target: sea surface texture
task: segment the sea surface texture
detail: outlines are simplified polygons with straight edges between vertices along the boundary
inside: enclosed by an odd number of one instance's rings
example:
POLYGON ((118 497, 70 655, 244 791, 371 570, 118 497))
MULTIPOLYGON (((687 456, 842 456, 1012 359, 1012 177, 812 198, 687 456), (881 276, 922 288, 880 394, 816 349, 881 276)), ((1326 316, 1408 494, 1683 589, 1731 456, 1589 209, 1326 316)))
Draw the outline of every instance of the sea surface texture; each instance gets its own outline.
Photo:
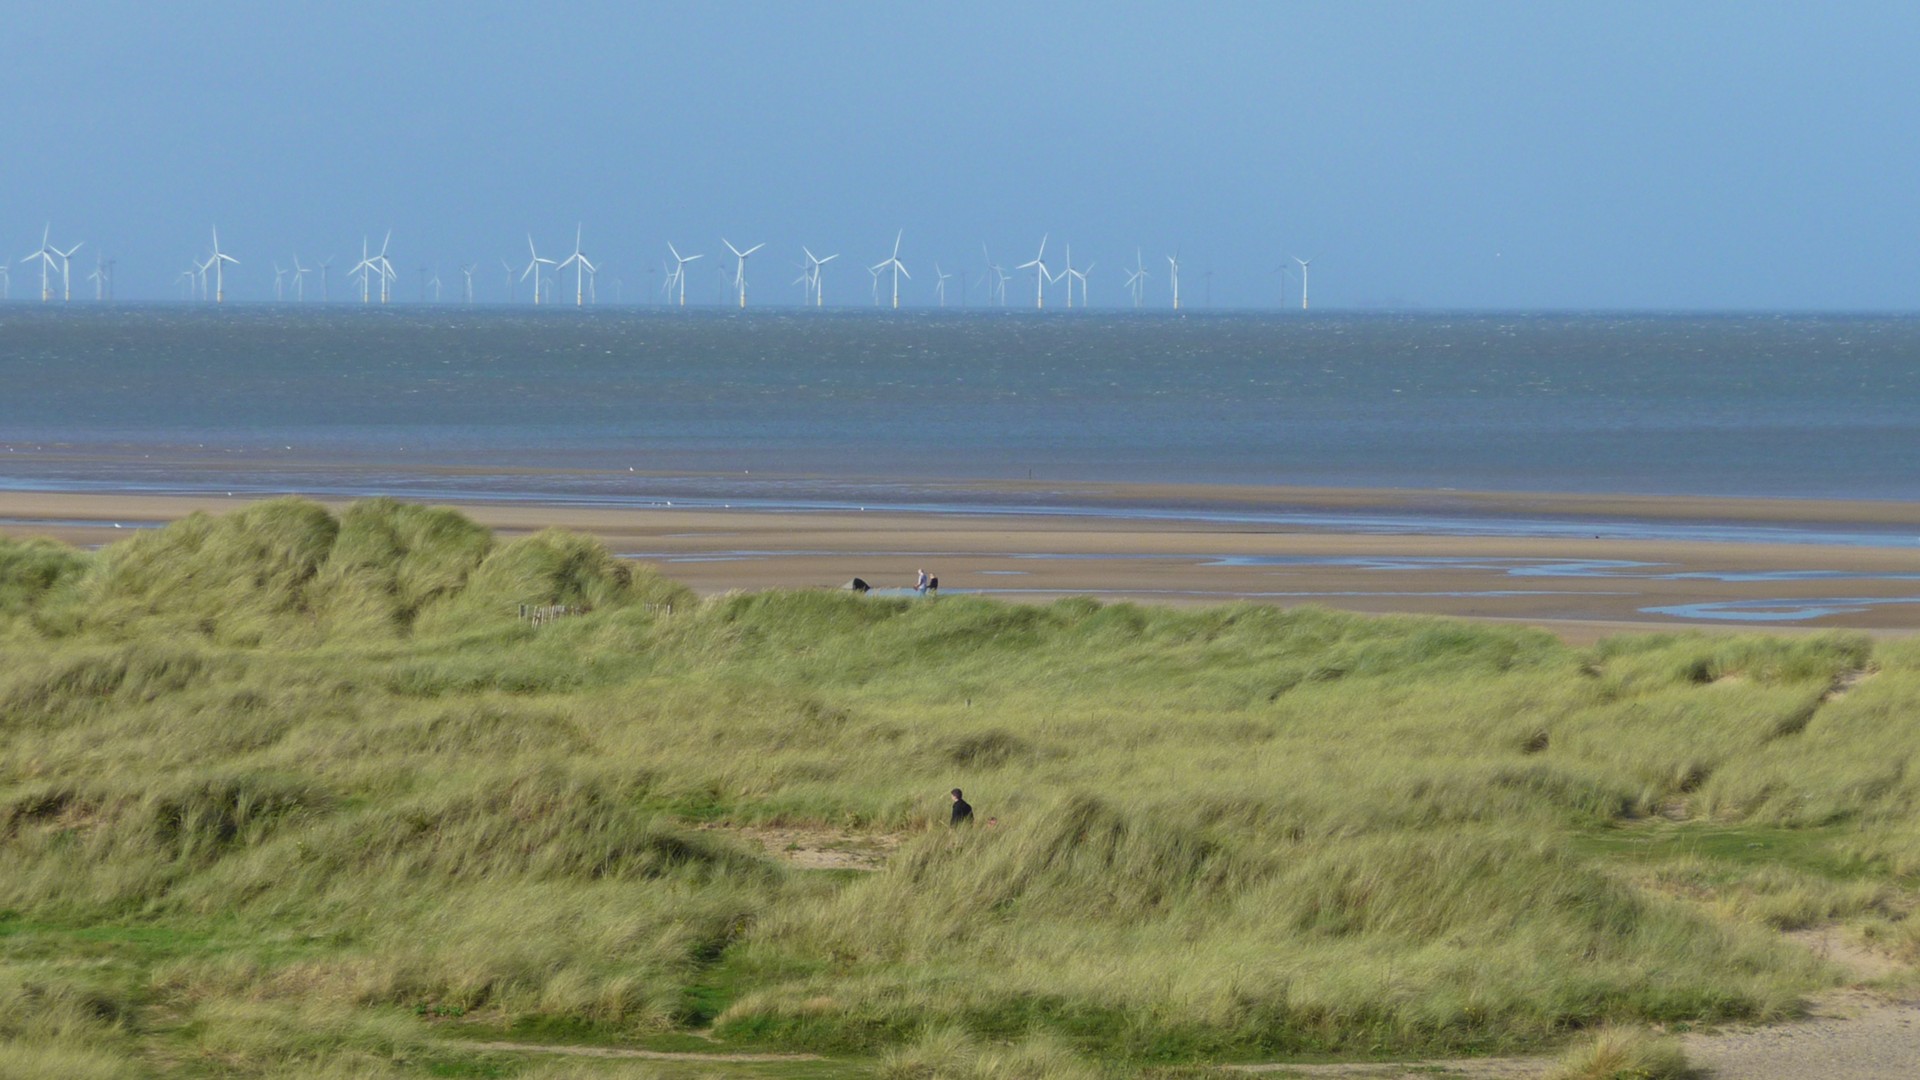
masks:
POLYGON ((1895 499, 1920 499, 1920 318, 1862 316, 1160 313, 701 311, 319 306, 68 308, 0 305, 0 488, 190 489, 213 486, 624 497, 646 490, 731 494, 907 492, 915 481, 988 480, 1189 482, 1895 499), (631 470, 648 481, 611 486, 606 476, 631 470))

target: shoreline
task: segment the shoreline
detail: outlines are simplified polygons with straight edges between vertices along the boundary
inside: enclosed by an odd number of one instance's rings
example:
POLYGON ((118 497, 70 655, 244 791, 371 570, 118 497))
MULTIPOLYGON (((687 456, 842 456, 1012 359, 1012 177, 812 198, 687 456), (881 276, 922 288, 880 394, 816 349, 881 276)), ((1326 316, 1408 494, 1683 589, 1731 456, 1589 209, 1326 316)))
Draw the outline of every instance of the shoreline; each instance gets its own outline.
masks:
MULTIPOLYGON (((1782 631, 1842 628, 1897 635, 1920 631, 1920 551, 1892 530, 1920 519, 1913 504, 1347 489, 1259 489, 1145 485, 1075 485, 1074 495, 1130 505, 1182 497, 1241 507, 1239 516, 1084 514, 1038 507, 1013 513, 955 507, 938 510, 756 509, 701 506, 609 507, 557 501, 441 500, 509 537, 556 526, 593 534, 617 554, 649 563, 703 595, 778 587, 836 587, 857 576, 882 589, 908 585, 922 566, 941 578, 944 591, 1040 602, 1073 595, 1154 604, 1272 603, 1311 604, 1362 612, 1455 616, 1540 626, 1575 642, 1623 632, 1705 628, 1782 631), (1656 525, 1733 524, 1741 537, 1765 529, 1775 539, 1734 542, 1676 532, 1583 534, 1590 524, 1636 520, 1656 525), (1284 520, 1280 508, 1396 512, 1408 518, 1393 528, 1357 529, 1284 520), (1483 512, 1477 532, 1421 531, 1415 509, 1483 512), (1550 512, 1568 527, 1546 534, 1523 526, 1550 512), (1849 542, 1881 534, 1888 543, 1849 542)), ((0 491, 0 535, 45 536, 84 546, 106 543, 197 511, 226 512, 266 496, 0 491)), ((1066 486, 1035 484, 1010 494, 1061 493, 1066 486)), ((1005 493, 1008 485, 975 485, 986 494, 1005 493)), ((316 500, 337 507, 353 499, 321 496, 316 500)))

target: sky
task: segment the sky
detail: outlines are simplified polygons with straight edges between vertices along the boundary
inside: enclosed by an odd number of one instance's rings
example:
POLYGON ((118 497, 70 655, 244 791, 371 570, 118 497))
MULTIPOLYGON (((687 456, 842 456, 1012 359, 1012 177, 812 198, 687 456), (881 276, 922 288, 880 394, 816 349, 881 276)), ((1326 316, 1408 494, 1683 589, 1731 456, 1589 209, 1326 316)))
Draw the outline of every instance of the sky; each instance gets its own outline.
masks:
POLYGON ((1909 311, 1920 305, 1920 5, 1909 3, 1630 2, 1028 3, 151 3, 8 4, 0 87, 0 251, 13 256, 11 297, 37 294, 37 270, 19 263, 51 221, 55 247, 86 242, 74 260, 75 296, 99 252, 115 258, 121 299, 179 298, 178 272, 208 251, 212 226, 235 258, 229 297, 272 300, 274 264, 335 258, 334 276, 391 227, 400 299, 418 298, 417 267, 434 265, 453 299, 460 264, 472 262, 480 301, 506 299, 502 257, 523 266, 530 231, 546 255, 570 252, 576 223, 601 271, 601 299, 649 300, 668 243, 702 254, 688 297, 714 303, 725 248, 767 242, 749 264, 749 303, 796 303, 799 248, 842 253, 825 278, 828 303, 869 303, 867 273, 902 229, 903 304, 932 304, 934 269, 981 278, 983 241, 1006 268, 1032 258, 1044 233, 1056 271, 1069 243, 1095 306, 1125 303, 1121 265, 1145 261, 1150 305, 1166 306, 1167 256, 1179 253, 1184 306, 1299 307, 1299 280, 1275 269, 1307 256, 1314 308, 1909 311))

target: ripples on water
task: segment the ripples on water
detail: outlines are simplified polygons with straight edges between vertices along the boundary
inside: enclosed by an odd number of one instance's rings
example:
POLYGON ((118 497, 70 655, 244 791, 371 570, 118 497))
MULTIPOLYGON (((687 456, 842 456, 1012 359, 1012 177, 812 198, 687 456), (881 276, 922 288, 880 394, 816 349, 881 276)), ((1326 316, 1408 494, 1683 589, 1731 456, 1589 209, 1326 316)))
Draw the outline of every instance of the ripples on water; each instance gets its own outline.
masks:
MULTIPOLYGON (((0 441, 20 453, 51 443, 123 456, 188 447, 254 460, 260 451, 352 466, 508 465, 863 477, 1169 481, 1891 498, 1920 498, 1920 320, 1898 317, 1471 315, 1124 314, 576 311, 255 307, 46 310, 18 303, 0 307, 0 441)), ((49 465, 32 453, 0 463, 0 480, 112 478, 100 464, 49 465)))

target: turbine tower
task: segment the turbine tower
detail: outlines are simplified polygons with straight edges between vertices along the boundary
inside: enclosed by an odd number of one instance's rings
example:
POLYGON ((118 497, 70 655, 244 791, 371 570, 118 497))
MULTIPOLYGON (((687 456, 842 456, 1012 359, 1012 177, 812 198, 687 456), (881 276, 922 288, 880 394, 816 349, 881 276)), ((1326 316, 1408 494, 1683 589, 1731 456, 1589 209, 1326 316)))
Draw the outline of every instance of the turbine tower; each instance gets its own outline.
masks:
POLYGON ((678 293, 677 302, 680 307, 685 308, 686 265, 691 262, 703 257, 703 253, 690 256, 682 256, 669 241, 669 249, 676 263, 668 288, 672 289, 677 282, 678 293))
POLYGON ((1085 268, 1078 270, 1071 270, 1067 271, 1069 278, 1069 299, 1071 299, 1072 285, 1072 279, 1077 277, 1080 283, 1081 291, 1081 305, 1083 309, 1089 306, 1087 295, 1087 276, 1095 264, 1090 262, 1085 268))
POLYGON ((1069 286, 1067 293, 1066 306, 1069 311, 1073 308, 1073 282, 1077 272, 1074 268, 1071 261, 1071 247, 1069 242, 1065 247, 1065 267, 1061 274, 1066 280, 1069 286))
POLYGON ((41 302, 46 303, 51 299, 50 284, 50 273, 54 265, 54 251, 48 242, 50 235, 50 222, 43 231, 43 241, 39 249, 22 258, 22 264, 38 259, 41 261, 41 302))
POLYGON ((515 279, 514 270, 507 259, 503 258, 500 261, 505 274, 507 293, 507 302, 511 303, 513 299, 515 279))
POLYGON ((383 305, 389 303, 391 296, 391 287, 397 280, 397 271, 388 259, 386 254, 390 244, 391 228, 383 239, 382 247, 375 258, 381 277, 381 301, 383 305))
POLYGON ((530 253, 530 261, 520 277, 524 281, 529 277, 533 278, 534 292, 533 302, 537 307, 541 302, 541 288, 544 272, 540 269, 542 265, 557 265, 554 260, 542 258, 538 254, 533 239, 529 232, 528 237, 530 253))
POLYGON ((322 288, 322 303, 330 301, 329 269, 334 257, 330 256, 319 264, 322 288))
POLYGON ((471 306, 474 302, 473 273, 478 264, 471 263, 462 265, 462 272, 464 277, 463 294, 463 305, 471 306))
POLYGON ((738 306, 743 309, 746 307, 744 268, 746 260, 750 255, 764 247, 764 242, 754 245, 743 252, 736 248, 723 236, 723 244, 736 256, 737 262, 734 284, 738 297, 738 306))
POLYGON ((1178 311, 1180 306, 1179 287, 1179 266, 1177 254, 1167 257, 1170 265, 1170 287, 1172 295, 1172 305, 1174 310, 1178 311))
POLYGON ((1142 306, 1144 291, 1144 282, 1147 276, 1140 250, 1136 249, 1136 269, 1129 273, 1128 287, 1132 293, 1133 305, 1136 309, 1142 306))
POLYGON ((274 261, 273 266, 275 277, 275 297, 277 302, 284 302, 284 286, 285 276, 288 271, 280 267, 278 263, 274 261))
POLYGON ((938 299, 938 307, 945 308, 945 282, 953 276, 942 271, 937 261, 935 265, 936 277, 936 291, 938 299))
POLYGON ((1044 309, 1044 286, 1051 280, 1044 258, 1044 251, 1048 237, 1044 235, 1036 258, 1028 263, 1019 265, 1015 269, 1037 268, 1036 291, 1036 309, 1044 309))
POLYGON ((311 268, 303 267, 296 253, 293 257, 293 275, 294 289, 298 303, 304 303, 304 277, 311 272, 311 268))
POLYGON ((375 263, 370 255, 366 237, 363 234, 363 258, 348 272, 350 278, 355 274, 359 275, 362 288, 362 304, 370 303, 370 295, 371 275, 375 269, 375 263))
POLYGON ((892 254, 885 260, 873 267, 877 274, 890 268, 893 272, 892 308, 897 310, 899 306, 899 280, 903 274, 910 280, 911 276, 897 257, 903 235, 902 229, 897 234, 892 254))
POLYGON ((83 243, 83 241, 64 251, 53 249, 53 253, 60 257, 62 269, 63 303, 70 302, 71 298, 71 256, 79 250, 83 243))
POLYGON ((573 254, 556 266, 556 273, 563 272, 569 265, 576 268, 576 307, 584 306, 586 277, 597 270, 583 253, 581 247, 581 226, 577 223, 576 232, 576 245, 573 254))
POLYGON ((215 277, 215 302, 221 304, 224 300, 224 265, 228 262, 238 266, 238 260, 222 252, 219 246, 216 226, 212 229, 213 247, 213 252, 210 260, 215 277))
POLYGON ((106 265, 103 257, 97 255, 95 269, 88 275, 88 279, 96 285, 96 302, 103 302, 106 298, 106 265))
POLYGON ((1297 257, 1293 257, 1296 262, 1300 264, 1300 269, 1302 281, 1301 287, 1302 305, 1303 311, 1308 309, 1308 268, 1312 259, 1301 259, 1297 257))
POLYGON ((822 271, 825 264, 839 257, 838 253, 821 258, 813 255, 810 250, 803 246, 803 252, 809 262, 809 272, 812 294, 812 300, 816 307, 823 307, 823 280, 822 271))

